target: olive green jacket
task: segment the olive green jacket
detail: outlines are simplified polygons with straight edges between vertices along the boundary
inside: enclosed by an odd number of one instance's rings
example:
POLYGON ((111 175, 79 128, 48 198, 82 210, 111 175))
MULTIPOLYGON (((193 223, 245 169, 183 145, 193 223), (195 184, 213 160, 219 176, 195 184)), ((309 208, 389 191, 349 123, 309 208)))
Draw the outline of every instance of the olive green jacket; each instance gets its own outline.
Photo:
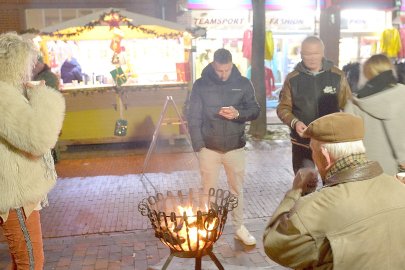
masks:
POLYGON ((59 78, 53 73, 47 65, 45 65, 44 69, 36 75, 33 79, 33 80, 37 81, 44 80, 46 85, 53 88, 57 90, 59 90, 60 82, 59 78))
MULTIPOLYGON (((288 192, 273 215, 264 232, 263 241, 266 254, 274 261, 284 266, 296 269, 325 269, 344 270, 353 269, 382 270, 395 270, 404 269, 405 261, 405 254, 403 250, 405 246, 405 185, 393 177, 383 173, 381 168, 378 164, 380 174, 368 179, 351 179, 346 175, 343 183, 326 186, 315 192, 303 197, 298 190, 292 190, 288 192)), ((354 178, 362 172, 354 170, 354 178)), ((372 171, 368 168, 364 167, 363 172, 372 171)))

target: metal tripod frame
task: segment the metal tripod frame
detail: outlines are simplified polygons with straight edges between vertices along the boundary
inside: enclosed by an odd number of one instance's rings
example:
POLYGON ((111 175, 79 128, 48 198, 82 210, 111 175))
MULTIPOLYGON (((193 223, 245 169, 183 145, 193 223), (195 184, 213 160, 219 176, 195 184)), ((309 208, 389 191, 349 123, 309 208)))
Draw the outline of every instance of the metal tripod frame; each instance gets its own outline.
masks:
MULTIPOLYGON (((150 193, 147 188, 147 187, 143 181, 144 176, 148 181, 148 182, 153 188, 156 193, 158 191, 154 185, 152 183, 147 177, 145 174, 145 172, 148 166, 152 152, 154 151, 159 134, 160 128, 163 123, 167 110, 169 103, 171 103, 172 104, 179 119, 181 128, 182 128, 190 145, 192 145, 191 142, 191 138, 188 129, 184 120, 180 113, 176 104, 172 96, 167 96, 159 119, 153 134, 151 143, 148 150, 143 166, 141 176, 141 182, 142 182, 147 193, 150 193)), ((197 158, 197 154, 194 152, 195 157, 197 158)))

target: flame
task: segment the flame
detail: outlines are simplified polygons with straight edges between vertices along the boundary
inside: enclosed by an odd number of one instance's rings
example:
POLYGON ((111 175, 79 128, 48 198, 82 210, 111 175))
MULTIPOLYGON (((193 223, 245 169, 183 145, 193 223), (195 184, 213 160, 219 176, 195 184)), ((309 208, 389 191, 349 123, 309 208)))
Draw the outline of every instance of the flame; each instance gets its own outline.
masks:
MULTIPOLYGON (((182 218, 179 225, 179 221, 176 228, 174 221, 169 228, 169 229, 175 239, 182 239, 186 240, 180 245, 182 247, 175 247, 179 250, 189 251, 193 251, 197 250, 197 245, 199 250, 206 248, 213 243, 212 237, 215 237, 216 230, 212 231, 215 227, 218 221, 217 217, 213 218, 208 224, 208 229, 202 228, 198 228, 197 220, 197 216, 193 210, 192 206, 183 207, 178 205, 178 210, 179 216, 184 216, 184 212, 187 217, 187 227, 185 222, 182 218)), ((206 220, 207 216, 203 214, 203 225, 206 220)), ((206 213, 208 212, 208 207, 205 205, 206 213)))

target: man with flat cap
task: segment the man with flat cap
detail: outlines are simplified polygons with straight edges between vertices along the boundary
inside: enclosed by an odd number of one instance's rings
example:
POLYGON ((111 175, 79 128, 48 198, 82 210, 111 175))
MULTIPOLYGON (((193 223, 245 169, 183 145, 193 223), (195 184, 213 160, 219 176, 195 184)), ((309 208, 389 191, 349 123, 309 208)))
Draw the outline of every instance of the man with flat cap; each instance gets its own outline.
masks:
POLYGON ((364 126, 361 118, 347 113, 338 112, 321 117, 309 124, 303 135, 311 139, 310 144, 314 161, 325 185, 321 188, 305 196, 301 196, 310 190, 308 170, 299 170, 294 178, 292 189, 288 191, 273 215, 264 232, 263 241, 265 252, 274 261, 284 266, 296 269, 399 269, 405 269, 405 185, 395 178, 384 173, 378 162, 367 160, 363 146, 364 126))

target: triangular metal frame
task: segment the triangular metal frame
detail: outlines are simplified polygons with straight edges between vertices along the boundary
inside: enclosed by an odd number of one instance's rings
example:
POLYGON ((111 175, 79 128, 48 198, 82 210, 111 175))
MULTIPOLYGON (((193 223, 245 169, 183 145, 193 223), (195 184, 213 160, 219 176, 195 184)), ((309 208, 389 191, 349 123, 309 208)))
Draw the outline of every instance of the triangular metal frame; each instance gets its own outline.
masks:
MULTIPOLYGON (((180 125, 184 132, 186 136, 188 142, 192 147, 191 139, 186 123, 181 115, 175 102, 172 96, 167 96, 159 119, 153 134, 151 143, 145 158, 141 174, 141 180, 147 193, 150 193, 147 188, 146 184, 143 181, 144 176, 150 185, 151 185, 156 193, 158 192, 157 188, 153 184, 147 177, 145 174, 147 168, 149 164, 150 158, 156 146, 156 144, 159 134, 159 132, 165 118, 167 111, 168 105, 170 102, 173 106, 180 122, 180 125)), ((195 157, 198 159, 196 153, 194 152, 195 157)))

